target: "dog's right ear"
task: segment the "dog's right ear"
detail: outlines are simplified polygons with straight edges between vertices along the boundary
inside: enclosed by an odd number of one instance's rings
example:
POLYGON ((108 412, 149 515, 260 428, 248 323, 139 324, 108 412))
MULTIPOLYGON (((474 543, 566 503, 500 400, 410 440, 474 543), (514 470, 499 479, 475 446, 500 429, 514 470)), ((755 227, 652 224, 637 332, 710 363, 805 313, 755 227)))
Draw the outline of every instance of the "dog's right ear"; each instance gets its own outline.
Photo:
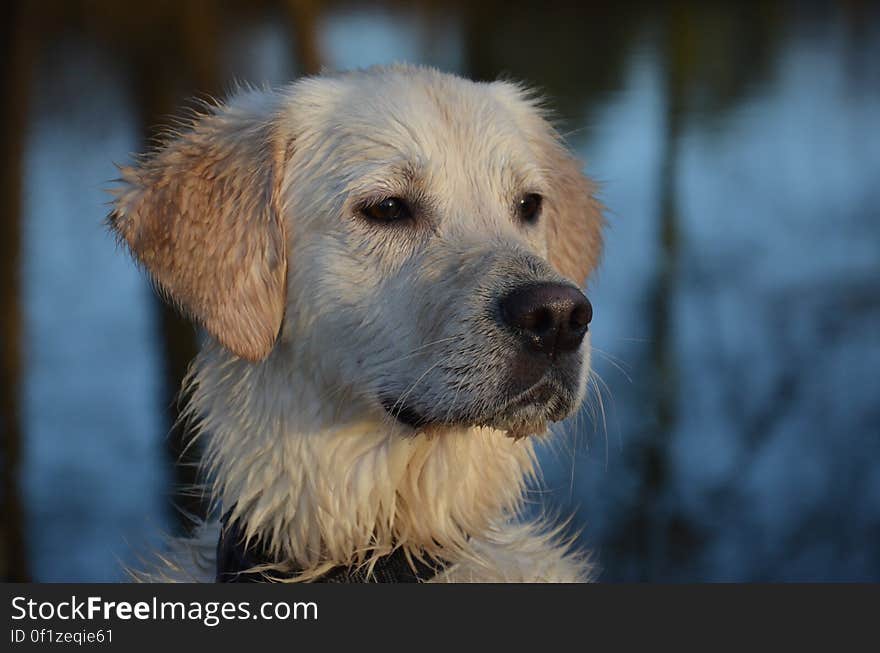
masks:
POLYGON ((282 188, 288 143, 282 131, 276 100, 270 93, 250 92, 196 117, 190 126, 133 166, 122 168, 121 186, 113 190, 115 207, 108 219, 111 227, 172 301, 234 354, 254 362, 267 357, 280 331, 284 311, 287 263, 282 188))

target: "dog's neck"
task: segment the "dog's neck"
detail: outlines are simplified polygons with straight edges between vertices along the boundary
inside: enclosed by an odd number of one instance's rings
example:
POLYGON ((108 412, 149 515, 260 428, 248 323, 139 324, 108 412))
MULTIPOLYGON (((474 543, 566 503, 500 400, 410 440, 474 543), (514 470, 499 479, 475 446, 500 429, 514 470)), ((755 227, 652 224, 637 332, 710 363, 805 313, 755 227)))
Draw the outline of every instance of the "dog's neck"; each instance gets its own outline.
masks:
POLYGON ((206 464, 215 497, 240 525, 246 538, 256 540, 277 559, 318 574, 334 565, 359 563, 389 552, 395 546, 440 557, 467 550, 469 535, 491 533, 493 526, 511 517, 520 506, 525 482, 535 471, 532 443, 516 442, 499 431, 483 428, 444 429, 441 433, 414 435, 404 426, 341 395, 327 396, 283 352, 255 365, 234 358, 216 347, 208 347, 197 359, 190 374, 190 410, 206 443, 206 464))

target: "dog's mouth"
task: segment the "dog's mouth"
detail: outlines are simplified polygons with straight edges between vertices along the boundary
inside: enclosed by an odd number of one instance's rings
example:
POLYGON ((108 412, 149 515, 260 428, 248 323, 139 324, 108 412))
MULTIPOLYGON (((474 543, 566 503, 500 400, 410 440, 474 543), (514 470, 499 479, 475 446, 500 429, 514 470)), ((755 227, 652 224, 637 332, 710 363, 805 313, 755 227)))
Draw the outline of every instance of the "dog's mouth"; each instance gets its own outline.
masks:
POLYGON ((404 403, 399 400, 395 400, 388 397, 384 397, 379 400, 388 414, 389 414, 399 422, 414 429, 418 429, 431 423, 431 421, 426 418, 419 412, 409 405, 404 403))
MULTIPOLYGON (((480 414, 470 414, 466 412, 441 418, 434 418, 420 411, 410 403, 389 397, 380 397, 380 402, 386 412, 399 422, 417 431, 437 426, 480 427, 489 427, 504 431, 511 437, 517 439, 546 432, 549 423, 565 419, 571 410, 573 399, 569 393, 552 380, 543 378, 528 388, 501 402, 495 407, 480 414)), ((438 411, 443 411, 444 407, 437 407, 438 411)))
POLYGON ((545 378, 508 400, 496 413, 489 425, 504 431, 511 437, 518 439, 532 435, 538 435, 546 432, 549 424, 566 418, 573 408, 573 395, 553 381, 545 378))

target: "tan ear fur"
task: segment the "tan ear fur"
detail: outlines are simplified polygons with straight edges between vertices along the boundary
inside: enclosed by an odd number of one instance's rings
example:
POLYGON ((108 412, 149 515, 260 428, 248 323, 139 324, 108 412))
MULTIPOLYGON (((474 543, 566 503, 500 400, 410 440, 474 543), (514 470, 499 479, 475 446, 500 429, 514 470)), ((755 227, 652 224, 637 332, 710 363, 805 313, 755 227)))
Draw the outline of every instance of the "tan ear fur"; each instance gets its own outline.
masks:
POLYGON ((281 190, 287 145, 279 132, 269 93, 251 92, 224 106, 213 107, 195 119, 190 127, 132 167, 122 168, 122 186, 112 191, 116 197, 108 222, 161 289, 187 314, 236 355, 255 362, 268 356, 280 330, 284 312, 287 262, 281 190))
POLYGON ((554 139, 552 143, 544 143, 543 148, 545 160, 544 165, 552 191, 545 199, 546 205, 548 249, 548 258, 559 273, 577 283, 579 287, 583 287, 589 274, 594 270, 600 260, 603 242, 602 231, 605 223, 600 202, 595 197, 595 184, 582 173, 580 162, 570 154, 563 144, 554 139))

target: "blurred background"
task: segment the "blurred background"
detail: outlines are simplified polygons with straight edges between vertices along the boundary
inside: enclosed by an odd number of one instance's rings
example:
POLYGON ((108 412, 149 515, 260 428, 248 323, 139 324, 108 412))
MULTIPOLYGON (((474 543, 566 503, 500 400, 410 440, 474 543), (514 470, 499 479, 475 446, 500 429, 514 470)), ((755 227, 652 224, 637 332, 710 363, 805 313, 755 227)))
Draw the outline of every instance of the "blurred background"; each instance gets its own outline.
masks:
POLYGON ((126 162, 193 96, 222 96, 236 80, 279 85, 304 73, 397 61, 422 62, 478 79, 510 76, 537 87, 550 99, 570 143, 600 182, 611 225, 603 267, 592 281, 594 364, 604 383, 554 446, 542 451, 545 485, 531 494, 535 508, 573 517, 581 544, 593 550, 605 581, 789 581, 880 580, 880 11, 873 3, 695 2, 651 3, 397 2, 154 0, 142 3, 89 0, 11 2, 1 8, 3 89, 0 182, 0 418, 2 493, 0 520, 0 577, 10 580, 67 581, 115 580, 164 534, 185 531, 184 511, 200 512, 200 500, 178 490, 193 478, 191 465, 176 465, 183 433, 172 429, 178 383, 196 347, 196 334, 160 303, 141 274, 102 226, 114 164, 126 162))

